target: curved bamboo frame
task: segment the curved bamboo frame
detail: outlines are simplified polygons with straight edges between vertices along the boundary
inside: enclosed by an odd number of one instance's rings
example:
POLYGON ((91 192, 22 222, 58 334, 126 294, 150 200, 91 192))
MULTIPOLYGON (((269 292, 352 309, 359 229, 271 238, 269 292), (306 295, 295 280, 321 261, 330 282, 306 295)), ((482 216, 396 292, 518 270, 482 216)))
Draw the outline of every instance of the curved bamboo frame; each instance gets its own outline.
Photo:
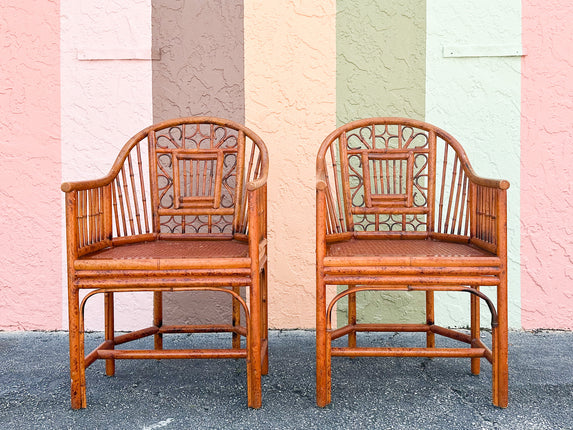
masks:
MULTIPOLYGON (((146 128, 136 134, 124 145, 107 175, 100 179, 63 183, 61 187, 66 194, 66 221, 70 347, 71 399, 73 409, 86 408, 85 369, 97 359, 106 359, 106 374, 112 376, 115 372, 115 359, 224 358, 245 358, 247 365, 247 393, 249 407, 261 407, 261 375, 268 373, 268 360, 266 183, 268 175, 268 152, 264 143, 254 132, 240 124, 225 119, 210 117, 188 117, 164 121, 146 128), (230 324, 164 326, 162 293, 172 291, 221 291, 232 296, 232 320, 230 324), (170 151, 174 194, 179 175, 173 166, 181 160, 194 159, 204 170, 196 173, 196 184, 203 182, 202 191, 184 198, 186 206, 162 209, 159 179, 159 151, 170 151), (137 291, 154 292, 153 326, 116 337, 114 330, 114 294, 137 291), (165 241, 208 241, 229 242, 230 249, 236 249, 239 243, 246 243, 247 256, 237 257, 197 254, 193 257, 165 258, 160 254, 153 255, 149 243, 165 241), (232 348, 217 350, 163 350, 162 335, 168 333, 204 333, 209 332, 232 332, 232 348), (104 294, 105 342, 86 356, 84 352, 84 308, 88 299, 97 294, 104 294), (148 249, 146 257, 135 260, 119 256, 92 260, 92 254, 135 245, 148 249), (231 169, 236 179, 225 186, 232 205, 219 208, 216 180, 221 188, 222 168, 231 169), (154 349, 134 351, 116 350, 115 345, 154 335, 154 349), (157 145, 158 133, 166 131, 170 140, 172 129, 180 130, 181 145, 173 149, 157 145), (216 231, 213 219, 233 218, 224 225, 232 232, 216 231), (163 231, 175 214, 180 217, 179 231, 163 231), (235 163, 223 168, 224 154, 234 154, 235 163), (195 218, 200 224, 187 231, 185 225, 188 217, 195 218), (248 288, 250 300, 248 304, 241 296, 241 288, 248 288), (80 301, 79 290, 96 288, 80 301), (141 148, 147 138, 147 159, 141 148), (214 184, 214 196, 204 197, 214 184), (186 146, 189 139, 195 139, 191 150, 186 146), (246 348, 241 348, 241 337, 246 337, 246 348), (193 133, 189 138, 184 129, 189 126, 193 133), (224 134, 223 141, 215 134, 222 130, 224 134), (246 323, 241 326, 241 307, 246 323), (208 133, 204 134, 201 127, 207 127, 208 133), (206 140, 208 148, 201 147, 206 140)), ((189 182, 184 191, 193 193, 195 188, 189 182)))
POLYGON ((316 166, 316 224, 316 321, 317 327, 316 354, 317 404, 322 407, 331 402, 331 356, 359 356, 382 357, 390 356, 471 357, 471 373, 479 374, 481 357, 492 363, 492 394, 494 406, 504 407, 508 405, 507 350, 507 214, 506 191, 509 187, 508 181, 480 177, 475 173, 461 144, 451 135, 438 127, 414 119, 381 117, 357 120, 341 126, 327 136, 318 150, 316 166), (426 291, 426 324, 358 324, 356 312, 356 292, 373 291, 426 291), (471 294, 470 309, 471 330, 469 335, 434 324, 434 291, 463 291, 471 294), (362 348, 357 346, 356 332, 412 331, 425 332, 427 336, 427 348, 362 348), (423 256, 412 253, 411 243, 451 243, 482 251, 474 256, 423 256), (391 241, 403 253, 378 255, 370 247, 362 247, 364 251, 336 256, 328 250, 352 241, 354 249, 371 241, 391 241), (425 201, 417 206, 413 204, 411 190, 415 182, 412 178, 412 153, 423 154, 425 162, 423 169, 425 201), (479 299, 486 301, 492 316, 492 347, 488 348, 480 339, 479 299), (342 297, 348 297, 348 323, 338 328, 332 328, 332 311, 342 297), (388 146, 391 138, 402 142, 406 128, 411 131, 410 143, 420 134, 426 138, 416 149, 406 146, 388 146), (435 334, 470 344, 470 348, 435 348, 435 334), (397 220, 386 232, 378 219, 380 213, 389 218, 402 217, 401 230, 397 220), (497 307, 479 288, 487 284, 497 289, 497 307), (347 285, 347 289, 340 292, 327 303, 326 292, 329 286, 347 285), (422 216, 421 229, 409 227, 404 213, 413 217, 422 216), (348 346, 332 348, 331 340, 348 336, 348 346), (367 216, 374 217, 366 229, 363 225, 354 226, 356 215, 365 221, 367 216), (366 176, 379 161, 379 177, 366 176), (359 164, 349 167, 349 157, 360 158, 359 164), (374 198, 370 194, 371 180, 376 188, 374 198), (386 147, 379 148, 374 142, 379 138, 386 147), (348 181, 353 174, 356 185, 351 186, 348 181), (349 135, 355 139, 351 147, 348 142, 349 135), (392 135, 389 126, 399 131, 392 135), (443 145, 443 150, 438 154, 438 144, 443 145), (401 166, 408 166, 405 174, 401 166), (443 165, 438 168, 438 159, 443 165))

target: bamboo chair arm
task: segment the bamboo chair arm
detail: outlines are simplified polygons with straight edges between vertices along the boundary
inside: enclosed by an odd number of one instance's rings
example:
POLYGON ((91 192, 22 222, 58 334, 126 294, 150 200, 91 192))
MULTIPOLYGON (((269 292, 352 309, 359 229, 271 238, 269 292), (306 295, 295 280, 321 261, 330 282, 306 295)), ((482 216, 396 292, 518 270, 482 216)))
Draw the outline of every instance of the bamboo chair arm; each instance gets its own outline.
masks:
POLYGON ((110 246, 112 233, 111 218, 111 199, 110 190, 107 185, 95 186, 96 181, 85 181, 74 183, 62 183, 62 190, 66 184, 80 184, 79 188, 71 187, 65 189, 66 197, 65 201, 66 215, 65 219, 68 254, 68 258, 72 261, 79 256, 110 246))
POLYGON ((476 185, 485 187, 489 188, 493 188, 503 190, 507 190, 510 186, 509 181, 505 180, 501 180, 481 177, 475 174, 470 165, 468 170, 466 167, 466 173, 470 182, 476 185))
POLYGON ((267 184, 269 166, 268 159, 268 155, 265 147, 265 151, 261 150, 261 171, 259 177, 252 180, 248 182, 246 186, 247 190, 251 191, 259 189, 267 184))
POLYGON ((109 185, 115 178, 118 172, 111 172, 103 178, 92 180, 77 181, 69 182, 65 182, 61 184, 61 190, 66 193, 77 191, 87 190, 100 188, 109 185))

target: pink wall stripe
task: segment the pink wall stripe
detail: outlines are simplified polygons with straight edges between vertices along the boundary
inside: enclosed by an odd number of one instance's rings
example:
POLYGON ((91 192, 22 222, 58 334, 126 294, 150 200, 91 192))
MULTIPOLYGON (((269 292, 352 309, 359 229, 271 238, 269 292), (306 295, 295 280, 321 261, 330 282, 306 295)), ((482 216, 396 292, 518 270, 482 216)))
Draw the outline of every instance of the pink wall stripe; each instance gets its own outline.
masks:
POLYGON ((573 20, 573 3, 569 0, 524 0, 522 4, 523 29, 523 45, 526 51, 522 66, 521 195, 521 215, 522 237, 521 245, 522 323, 524 329, 542 328, 573 329, 573 294, 571 288, 573 281, 573 189, 571 174, 573 163, 573 152, 571 148, 573 137, 573 64, 571 53, 573 38, 571 27, 573 20))
POLYGON ((2 133, 0 152, 0 258, 2 268, 0 272, 0 330, 43 330, 61 328, 61 287, 62 277, 61 246, 62 214, 60 184, 61 175, 60 130, 60 108, 59 1, 21 0, 0 4, 0 126, 2 133))

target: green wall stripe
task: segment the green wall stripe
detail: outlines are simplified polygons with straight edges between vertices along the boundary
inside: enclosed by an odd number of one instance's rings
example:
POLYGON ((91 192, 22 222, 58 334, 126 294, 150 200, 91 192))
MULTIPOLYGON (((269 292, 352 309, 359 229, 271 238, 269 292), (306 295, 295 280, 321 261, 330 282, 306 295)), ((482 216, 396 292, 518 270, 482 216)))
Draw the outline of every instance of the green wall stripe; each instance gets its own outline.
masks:
MULTIPOLYGON (((355 119, 379 116, 402 116, 423 120, 425 116, 426 46, 426 0, 381 0, 375 1, 337 0, 336 33, 336 112, 338 126, 355 119)), ((361 322, 420 322, 424 320, 424 293, 407 293, 397 292, 387 293, 373 292, 359 294, 357 299, 358 317, 361 322)), ((347 315, 343 305, 339 305, 337 317, 340 322, 346 321, 347 315)))

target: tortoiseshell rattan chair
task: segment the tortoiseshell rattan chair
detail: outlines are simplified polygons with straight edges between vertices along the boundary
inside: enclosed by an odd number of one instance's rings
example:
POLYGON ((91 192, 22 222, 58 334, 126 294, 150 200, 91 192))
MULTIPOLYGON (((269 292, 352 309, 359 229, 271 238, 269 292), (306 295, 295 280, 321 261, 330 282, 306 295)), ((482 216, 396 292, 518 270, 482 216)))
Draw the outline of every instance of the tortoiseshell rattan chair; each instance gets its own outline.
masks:
POLYGON ((86 408, 85 369, 97 359, 106 359, 106 375, 114 375, 116 359, 246 358, 248 405, 255 408, 261 407, 261 375, 268 371, 267 319, 266 186, 268 167, 267 150, 262 140, 249 129, 231 121, 209 117, 190 117, 165 121, 142 130, 126 143, 107 176, 98 180, 63 183, 62 188, 66 195, 71 393, 72 408, 86 408), (232 323, 217 325, 186 325, 168 326, 163 324, 162 292, 188 290, 219 291, 232 296, 232 323), (114 293, 145 291, 154 293, 153 323, 150 327, 120 335, 114 335, 114 293), (232 345, 227 349, 164 349, 162 339, 164 333, 232 332, 232 345), (84 355, 84 306, 87 299, 98 293, 104 293, 105 341, 88 355, 84 355), (154 335, 154 349, 142 350, 115 349, 119 344, 154 335), (80 297, 80 290, 90 290, 84 298, 80 297), (243 286, 248 290, 248 306, 245 297, 243 286), (241 336, 246 337, 245 347, 241 345, 241 336))
POLYGON ((324 406, 331 402, 331 356, 404 357, 470 357, 472 374, 479 374, 481 356, 492 363, 493 404, 503 408, 508 404, 507 262, 506 191, 510 185, 507 181, 480 178, 475 174, 461 145, 448 133, 432 125, 416 120, 400 118, 372 118, 351 122, 337 129, 326 138, 319 150, 317 160, 317 302, 316 325, 317 405, 324 406), (425 324, 362 324, 357 322, 356 294, 365 290, 388 291, 426 291, 425 324), (434 325, 434 291, 456 291, 470 293, 470 334, 434 325), (426 348, 361 347, 357 345, 356 332, 401 332, 426 332, 426 348), (492 348, 488 348, 480 338, 479 299, 486 301, 491 312, 492 348), (332 313, 337 301, 347 296, 348 322, 338 328, 332 327, 332 313), (465 348, 436 348, 435 334, 470 344, 465 348), (497 306, 479 290, 481 286, 494 286, 497 294, 497 306), (327 303, 326 288, 343 285, 347 287, 327 303), (348 335, 347 346, 333 347, 331 341, 348 335))

